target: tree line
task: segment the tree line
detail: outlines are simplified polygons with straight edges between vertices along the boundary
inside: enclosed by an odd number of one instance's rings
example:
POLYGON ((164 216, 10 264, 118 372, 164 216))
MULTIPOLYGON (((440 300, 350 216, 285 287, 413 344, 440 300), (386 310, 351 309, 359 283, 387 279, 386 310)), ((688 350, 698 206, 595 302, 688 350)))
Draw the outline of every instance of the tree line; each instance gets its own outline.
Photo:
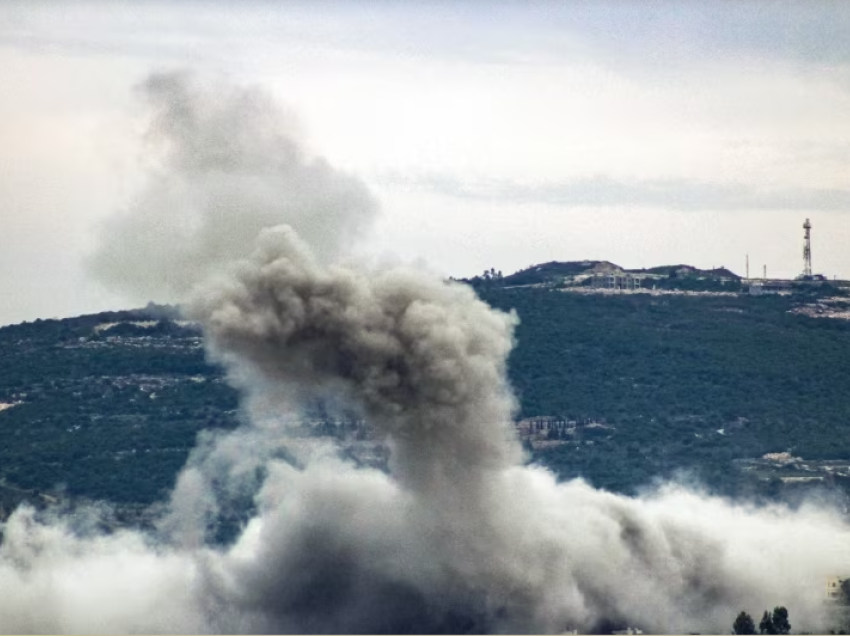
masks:
POLYGON ((756 631, 756 624, 751 616, 745 611, 741 611, 733 623, 733 633, 741 635, 763 634, 776 635, 785 635, 790 633, 791 626, 789 620, 788 610, 783 606, 775 607, 772 613, 766 609, 756 631))

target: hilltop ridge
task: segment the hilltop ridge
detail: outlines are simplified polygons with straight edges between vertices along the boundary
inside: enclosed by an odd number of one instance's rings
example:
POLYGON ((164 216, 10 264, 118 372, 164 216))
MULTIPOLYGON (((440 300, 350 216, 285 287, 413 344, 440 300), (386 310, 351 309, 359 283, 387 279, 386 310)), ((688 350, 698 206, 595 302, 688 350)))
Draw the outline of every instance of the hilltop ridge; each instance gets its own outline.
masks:
POLYGON ((581 282, 595 275, 615 275, 640 274, 652 277, 688 277, 718 279, 741 280, 741 276, 724 267, 709 269, 702 269, 686 264, 662 265, 649 268, 629 269, 606 260, 583 260, 579 261, 552 261, 529 266, 505 277, 492 269, 479 276, 464 280, 474 281, 481 278, 499 278, 505 286, 519 286, 535 284, 581 282))
MULTIPOLYGON (((520 321, 507 369, 519 402, 518 429, 532 456, 565 478, 580 476, 601 487, 629 493, 657 478, 687 469, 719 493, 765 493, 806 480, 822 486, 850 480, 850 398, 845 390, 850 374, 850 299, 827 284, 807 287, 810 293, 750 295, 722 269, 704 270, 677 265, 639 270, 660 289, 627 294, 591 287, 594 277, 625 277, 631 273, 607 261, 549 262, 501 278, 497 274, 471 281, 484 301, 499 309, 516 311, 520 321), (799 470, 756 461, 766 453, 790 453, 799 459, 799 470), (666 285, 714 285, 723 292, 664 292, 666 285), (821 468, 839 460, 842 468, 821 468)), ((201 431, 235 428, 240 421, 237 392, 226 383, 223 371, 205 359, 201 328, 181 320, 175 307, 150 305, 146 308, 24 323, 0 328, 0 436, 0 517, 17 497, 44 499, 44 493, 59 493, 141 507, 163 500, 201 431)), ((333 436, 362 447, 348 457, 382 463, 381 451, 367 444, 368 433, 359 422, 322 417, 320 409, 312 418, 313 433, 333 436)))
POLYGON ((685 263, 628 269, 607 260, 583 260, 579 261, 552 261, 530 266, 506 276, 493 268, 471 278, 460 279, 476 288, 542 286, 567 289, 584 287, 602 289, 633 290, 654 290, 765 294, 778 293, 831 293, 837 291, 850 292, 850 281, 829 280, 823 276, 798 277, 794 279, 782 279, 746 278, 723 266, 703 269, 685 263))

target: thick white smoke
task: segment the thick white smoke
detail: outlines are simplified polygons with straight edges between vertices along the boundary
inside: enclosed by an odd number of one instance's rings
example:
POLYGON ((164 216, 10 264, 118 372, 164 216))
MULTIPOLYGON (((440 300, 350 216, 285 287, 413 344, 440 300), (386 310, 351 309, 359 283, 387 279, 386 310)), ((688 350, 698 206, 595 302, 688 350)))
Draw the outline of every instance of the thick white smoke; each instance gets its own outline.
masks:
MULTIPOLYGON (((571 627, 588 632, 631 623, 651 632, 728 632, 737 613, 788 605, 794 629, 822 629, 822 582, 827 575, 850 570, 850 528, 837 512, 813 506, 796 510, 739 505, 672 485, 637 499, 595 490, 580 480, 559 484, 548 470, 525 465, 511 423, 515 402, 504 373, 517 317, 491 310, 468 288, 404 268, 370 269, 339 265, 323 250, 317 256, 308 227, 359 227, 368 197, 361 185, 324 167, 318 189, 350 193, 354 202, 335 196, 333 210, 310 204, 305 213, 293 202, 294 219, 277 218, 223 249, 224 266, 214 263, 215 249, 192 276, 186 312, 203 323, 211 356, 227 364, 234 382, 244 391, 255 420, 232 434, 204 438, 181 476, 158 533, 122 532, 108 536, 80 532, 71 519, 37 520, 31 510, 19 510, 7 521, 0 553, 0 630, 7 632, 309 632, 313 633, 558 632, 571 627), (303 400, 330 396, 358 411, 393 452, 388 473, 343 461, 328 444, 295 439, 293 423, 303 400), (228 548, 207 541, 210 527, 227 499, 254 493, 255 512, 228 548)), ((255 156, 251 144, 264 138, 249 108, 243 115, 231 89, 207 107, 229 116, 182 128, 173 161, 191 163, 198 192, 187 201, 206 200, 201 184, 214 184, 222 168, 255 156)), ((182 235, 191 260, 206 249, 204 222, 182 235)), ((308 188, 292 175, 269 200, 290 201, 288 187, 301 194, 308 188)), ((130 226, 147 223, 124 217, 115 225, 119 242, 130 226)), ((255 155, 258 163, 281 148, 276 138, 255 155)), ((121 245, 132 262, 143 242, 121 245)), ((175 84, 174 76, 149 81, 175 84)), ((312 171, 297 172, 312 182, 312 171)))

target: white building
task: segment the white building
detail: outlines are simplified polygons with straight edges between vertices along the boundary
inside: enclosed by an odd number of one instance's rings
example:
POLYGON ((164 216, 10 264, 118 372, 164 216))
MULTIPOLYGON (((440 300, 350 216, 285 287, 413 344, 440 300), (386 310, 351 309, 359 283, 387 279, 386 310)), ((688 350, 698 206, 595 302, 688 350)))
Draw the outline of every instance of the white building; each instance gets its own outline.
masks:
POLYGON ((841 597, 841 584, 845 579, 835 576, 827 577, 826 582, 826 599, 829 601, 838 601, 841 597))

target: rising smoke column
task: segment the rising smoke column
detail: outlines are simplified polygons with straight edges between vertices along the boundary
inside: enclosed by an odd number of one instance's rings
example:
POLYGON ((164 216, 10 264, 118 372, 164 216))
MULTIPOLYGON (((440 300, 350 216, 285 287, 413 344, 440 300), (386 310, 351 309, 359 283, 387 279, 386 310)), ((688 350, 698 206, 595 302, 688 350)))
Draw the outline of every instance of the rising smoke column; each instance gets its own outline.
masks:
POLYGON ((630 622, 651 630, 680 632, 694 628, 725 631, 739 608, 794 604, 796 615, 814 621, 819 610, 820 582, 840 562, 848 565, 848 529, 837 515, 812 509, 798 511, 738 507, 672 486, 641 500, 596 491, 580 481, 560 485, 543 469, 523 466, 511 422, 514 402, 504 374, 516 318, 490 309, 468 288, 404 269, 373 271, 319 264, 288 226, 263 232, 254 255, 198 294, 188 311, 203 323, 214 356, 263 380, 258 386, 293 385, 306 394, 330 390, 361 407, 377 434, 387 439, 393 453, 390 476, 354 468, 338 461, 318 459, 301 471, 277 467, 260 497, 262 514, 233 550, 242 556, 237 568, 219 567, 240 582, 216 593, 264 618, 263 628, 275 631, 557 632, 568 626, 590 629, 630 622))
POLYGON ((671 485, 638 499, 595 490, 580 480, 559 484, 548 470, 524 465, 511 423, 515 402, 504 374, 517 318, 489 309, 467 288, 411 269, 344 266, 335 258, 345 239, 367 228, 375 207, 363 184, 298 151, 272 103, 258 91, 227 87, 211 91, 187 75, 153 75, 143 90, 154 112, 152 133, 163 161, 138 199, 107 226, 94 265, 103 277, 136 293, 166 293, 185 301, 188 314, 203 324, 211 357, 224 362, 246 398, 253 420, 232 434, 204 438, 178 481, 161 532, 80 533, 73 518, 38 519, 30 509, 17 510, 6 523, 0 553, 0 632, 189 632, 257 633, 284 632, 558 632, 571 627, 586 631, 630 623, 652 632, 727 632, 738 611, 788 605, 793 625, 818 630, 822 577, 850 570, 850 529, 836 512, 811 506, 796 511, 736 504, 671 485), (329 395, 360 410, 375 433, 393 449, 389 473, 355 466, 322 445, 286 462, 274 450, 291 442, 289 424, 302 400, 329 395), (221 490, 248 491, 260 481, 255 513, 230 547, 204 543, 221 490))
POLYGON ((285 227, 262 232, 254 260, 241 263, 230 280, 204 290, 190 306, 188 314, 202 322, 213 350, 226 361, 244 362, 271 383, 296 386, 305 391, 335 390, 364 408, 370 424, 393 444, 393 474, 408 487, 419 492, 436 493, 471 489, 485 474, 516 464, 521 454, 511 422, 515 402, 506 381, 506 358, 511 348, 514 317, 491 310, 467 286, 453 285, 404 269, 359 272, 351 268, 321 266, 291 228, 285 227))
POLYGON ((148 108, 145 163, 148 168, 146 184, 125 209, 108 219, 100 230, 98 247, 88 260, 89 269, 100 282, 138 302, 183 300, 195 285, 216 272, 223 264, 249 255, 259 231, 285 222, 295 228, 322 260, 332 258, 367 231, 377 212, 377 203, 362 182, 331 167, 323 158, 310 155, 301 142, 297 122, 264 91, 200 78, 187 72, 154 73, 136 89, 148 108))

